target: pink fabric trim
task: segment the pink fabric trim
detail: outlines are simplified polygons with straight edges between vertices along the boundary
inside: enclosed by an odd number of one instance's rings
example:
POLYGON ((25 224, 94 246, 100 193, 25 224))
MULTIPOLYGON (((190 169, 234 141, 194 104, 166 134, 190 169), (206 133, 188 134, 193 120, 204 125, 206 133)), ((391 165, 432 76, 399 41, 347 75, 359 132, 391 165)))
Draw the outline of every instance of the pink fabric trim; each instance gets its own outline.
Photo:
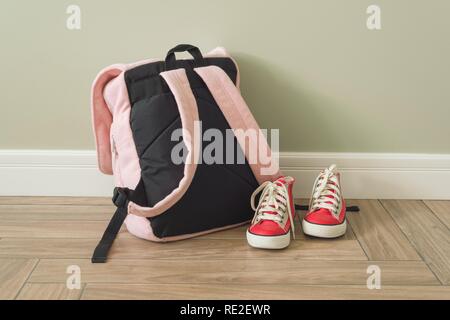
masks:
POLYGON ((147 218, 130 214, 128 214, 124 222, 128 231, 132 234, 138 237, 146 240, 155 241, 161 241, 161 239, 155 236, 151 227, 150 221, 147 218))
POLYGON ((121 65, 122 72, 104 86, 102 94, 105 102, 113 116, 113 122, 110 129, 111 150, 112 156, 114 178, 116 187, 127 187, 134 190, 140 178, 140 165, 129 121, 131 108, 128 94, 124 78, 124 72, 139 65, 158 61, 154 59, 148 59, 131 64, 125 65, 121 65))
POLYGON ((112 163, 110 137, 110 128, 113 120, 112 115, 103 97, 103 88, 107 83, 121 73, 123 69, 123 65, 112 65, 102 70, 95 79, 91 91, 91 109, 93 129, 96 143, 98 166, 100 171, 106 174, 113 174, 112 163))
MULTIPOLYGON (((269 146, 256 121, 240 93, 226 73, 220 68, 216 66, 209 66, 205 67, 197 68, 195 70, 206 84, 225 117, 231 128, 244 130, 251 129, 255 132, 255 137, 249 136, 251 143, 268 152, 275 169, 273 173, 267 175, 263 174, 263 169, 271 165, 262 165, 260 161, 255 161, 249 156, 251 152, 260 152, 255 150, 249 150, 244 137, 240 135, 236 135, 237 140, 246 156, 253 173, 258 182, 262 183, 269 180, 273 181, 278 178, 281 174, 279 170, 278 163, 276 163, 269 146), (256 136, 257 132, 259 136, 256 136)), ((260 155, 255 155, 255 160, 260 155)))
POLYGON ((175 204, 185 193, 190 185, 196 170, 197 166, 195 159, 198 159, 199 153, 199 141, 194 141, 201 138, 200 127, 194 124, 199 121, 197 105, 196 101, 191 89, 184 69, 176 69, 178 70, 167 71, 160 74, 166 82, 175 98, 179 110, 183 131, 183 140, 186 146, 188 152, 186 162, 184 169, 184 175, 179 184, 171 193, 152 207, 143 207, 131 202, 129 204, 129 213, 140 216, 153 217, 162 213, 175 204))
MULTIPOLYGON (((93 83, 91 90, 91 107, 92 121, 96 145, 97 153, 98 166, 101 172, 107 174, 111 174, 116 173, 120 166, 118 163, 114 163, 116 171, 113 168, 113 163, 111 138, 110 134, 114 116, 114 122, 116 122, 116 108, 117 104, 122 112, 126 107, 130 108, 130 104, 128 100, 128 95, 123 95, 123 90, 126 90, 126 86, 123 80, 123 72, 136 66, 156 61, 154 58, 145 60, 130 64, 114 64, 100 71, 93 83), (117 76, 121 76, 120 80, 117 76)), ((131 172, 131 184, 125 186, 132 188, 135 186, 132 171, 124 169, 122 176, 127 176, 131 172)), ((129 181, 121 181, 120 176, 115 178, 116 186, 123 186, 129 181)))
POLYGON ((112 144, 113 162, 113 169, 115 181, 115 185, 119 187, 127 187, 134 190, 140 178, 140 164, 129 121, 131 111, 128 94, 125 84, 124 75, 124 71, 105 87, 104 92, 104 97, 113 114, 114 121, 113 121, 110 132, 112 144))

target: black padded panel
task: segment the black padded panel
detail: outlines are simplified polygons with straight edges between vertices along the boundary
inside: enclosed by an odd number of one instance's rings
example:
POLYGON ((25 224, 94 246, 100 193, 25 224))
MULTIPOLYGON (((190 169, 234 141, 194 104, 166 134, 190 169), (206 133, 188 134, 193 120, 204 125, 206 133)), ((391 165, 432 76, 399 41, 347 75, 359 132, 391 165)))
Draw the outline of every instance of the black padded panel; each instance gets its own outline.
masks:
MULTIPOLYGON (((132 107, 130 118, 131 127, 140 160, 142 181, 144 185, 148 206, 152 206, 169 194, 177 187, 184 174, 184 164, 175 165, 171 160, 171 150, 179 141, 171 141, 172 130, 181 128, 181 121, 175 100, 164 80, 159 74, 164 68, 164 62, 155 62, 129 70, 124 74, 132 107)), ((155 235, 160 238, 208 230, 242 222, 251 219, 253 213, 250 207, 250 196, 258 184, 247 162, 240 164, 198 164, 193 180, 187 192, 174 206, 159 216, 149 218, 155 235)), ((210 128, 214 128, 222 132, 225 138, 225 130, 230 128, 226 120, 203 81, 193 70, 195 66, 193 60, 177 60, 177 67, 185 68, 187 76, 196 99, 203 132, 210 128)), ((233 61, 227 58, 206 58, 207 64, 221 67, 235 83, 237 71, 233 61)), ((234 137, 236 147, 234 157, 243 152, 234 137)), ((204 141, 202 149, 210 143, 204 141)), ((223 154, 226 159, 226 151, 224 147, 223 154)))

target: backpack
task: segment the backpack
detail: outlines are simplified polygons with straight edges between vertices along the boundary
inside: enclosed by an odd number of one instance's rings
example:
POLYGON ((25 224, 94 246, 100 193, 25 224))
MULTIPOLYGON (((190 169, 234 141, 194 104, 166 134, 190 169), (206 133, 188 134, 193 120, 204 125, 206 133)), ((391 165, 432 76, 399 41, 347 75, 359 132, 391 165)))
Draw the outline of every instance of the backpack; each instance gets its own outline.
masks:
POLYGON ((143 239, 160 242, 179 240, 238 226, 248 222, 254 217, 249 201, 253 191, 263 182, 276 179, 280 174, 265 137, 240 94, 239 86, 240 78, 238 66, 223 48, 216 48, 204 56, 197 47, 190 45, 178 45, 167 53, 165 60, 152 59, 130 64, 116 64, 103 69, 96 78, 92 87, 92 116, 99 168, 102 173, 114 175, 115 187, 112 200, 117 208, 92 256, 92 263, 106 262, 108 252, 123 222, 131 234, 143 239), (175 53, 187 51, 194 59, 176 60, 175 53), (262 149, 269 161, 261 161, 258 155, 262 149))

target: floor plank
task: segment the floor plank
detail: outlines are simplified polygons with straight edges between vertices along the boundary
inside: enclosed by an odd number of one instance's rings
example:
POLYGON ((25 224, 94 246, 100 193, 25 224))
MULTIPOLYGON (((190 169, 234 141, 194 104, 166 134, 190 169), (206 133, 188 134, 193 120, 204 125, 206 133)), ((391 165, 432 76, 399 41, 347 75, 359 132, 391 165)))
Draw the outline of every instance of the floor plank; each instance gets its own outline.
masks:
MULTIPOLYGON (((327 260, 367 260, 367 258, 356 240, 345 240, 339 241, 312 239, 301 241, 294 241, 288 249, 275 251, 255 249, 248 246, 247 242, 242 239, 211 239, 207 241, 194 239, 168 243, 155 243, 127 236, 117 238, 110 252, 110 258, 133 259, 170 259, 174 257, 181 259, 300 259, 327 260)), ((97 243, 96 239, 23 238, 1 238, 0 243, 0 257, 28 257, 51 258, 90 258, 94 247, 97 243)))
POLYGON ((450 284, 450 233, 448 229, 425 205, 422 201, 406 200, 382 200, 384 206, 389 212, 410 241, 442 283, 447 285, 450 284))
POLYGON ((110 299, 114 298, 131 299, 236 299, 450 299, 450 287, 439 284, 450 284, 450 201, 349 201, 349 205, 360 205, 361 213, 348 213, 349 228, 346 235, 338 239, 328 240, 309 237, 302 234, 300 224, 296 221, 297 236, 288 249, 278 251, 258 250, 248 246, 245 235, 246 226, 207 235, 199 238, 164 244, 137 239, 122 229, 112 249, 109 261, 105 264, 91 264, 90 259, 93 250, 114 210, 109 198, 37 197, 0 197, 0 299, 110 299), (80 265, 84 291, 67 289, 65 283, 68 276, 66 270, 68 265, 80 265), (381 271, 381 290, 369 290, 366 286, 368 265, 378 265, 381 271))
POLYGON ((223 260, 123 260, 113 259, 105 264, 93 264, 87 259, 45 259, 40 261, 28 281, 33 283, 48 282, 65 282, 67 278, 66 270, 68 266, 75 265, 80 266, 82 282, 94 283, 163 284, 198 284, 202 283, 217 284, 277 284, 282 283, 312 285, 335 285, 339 284, 352 285, 365 285, 368 277, 367 271, 368 265, 378 265, 381 271, 381 285, 440 285, 439 281, 422 261, 330 261, 296 260, 223 260))
POLYGON ((114 206, 110 205, 95 206, 85 205, 34 205, 31 204, 27 205, 0 205, 0 220, 16 220, 20 221, 35 220, 86 220, 93 221, 102 220, 109 221, 115 211, 114 206))
POLYGON ((8 258, 6 259, 0 259, 0 300, 9 300, 14 299, 17 294, 21 288, 36 265, 38 261, 37 259, 16 259, 8 258))
POLYGON ((365 299, 439 299, 446 300, 450 299, 450 287, 438 286, 384 286, 379 290, 370 290, 365 286, 310 286, 278 284, 274 285, 188 285, 179 284, 167 286, 155 284, 151 285, 107 284, 88 284, 83 292, 82 299, 86 300, 105 299, 226 299, 258 299, 265 300, 288 299, 331 299, 335 300, 350 299, 360 300, 365 299))
MULTIPOLYGON (((93 206, 100 205, 111 205, 111 197, 68 197, 62 196, 58 197, 36 196, 32 197, 20 196, 2 196, 0 199, 0 205, 89 205, 93 206)), ((112 190, 111 195, 112 197, 112 190)))
POLYGON ((347 218, 356 236, 364 250, 368 256, 369 260, 420 260, 420 257, 411 244, 401 231, 387 211, 383 207, 378 200, 349 200, 349 205, 356 205, 360 207, 360 213, 348 213, 347 218))
POLYGON ((426 205, 450 230, 450 201, 437 201, 427 200, 423 202, 426 204, 426 205))
MULTIPOLYGON (((51 220, 47 221, 29 220, 24 221, 16 220, 5 220, 0 223, 0 233, 2 237, 29 238, 63 238, 68 239, 72 238, 89 239, 100 239, 109 222, 107 221, 55 221, 51 220)), ((123 237, 130 237, 133 236, 126 231, 124 225, 121 231, 123 237)))
MULTIPOLYGON (((37 220, 31 220, 16 219, 12 220, 3 220, 0 224, 0 234, 3 237, 26 238, 66 238, 99 239, 110 221, 97 221, 81 220, 77 221, 63 220, 49 220, 44 222, 37 220)), ((248 225, 213 233, 196 238, 199 240, 222 239, 246 239, 246 231, 248 225)), ((133 238, 134 236, 126 231, 125 224, 120 231, 120 237, 124 237, 133 238)), ((304 238, 300 235, 299 239, 304 238)))
POLYGON ((65 284, 41 283, 37 284, 33 283, 34 284, 26 283, 22 289, 16 299, 19 300, 79 300, 82 292, 80 289, 68 289, 65 284))
MULTIPOLYGON (((99 221, 93 220, 47 220, 44 222, 34 219, 17 219, 3 219, 0 225, 0 234, 3 237, 36 238, 72 238, 99 239, 102 235, 108 223, 106 220, 99 221)), ((239 227, 212 233, 196 238, 199 240, 222 239, 246 239, 248 224, 239 227)), ((300 223, 296 222, 296 240, 300 241, 308 238, 313 239, 304 235, 301 230, 300 223)), ((343 240, 353 240, 356 238, 350 228, 343 237, 335 239, 336 241, 343 240)), ((121 231, 121 237, 135 237, 127 232, 124 225, 121 231)))
MULTIPOLYGON (((85 205, 34 205, 30 204, 22 205, 0 205, 0 219, 4 222, 0 227, 0 234, 5 237, 62 237, 77 238, 81 237, 94 238, 99 238, 103 232, 106 224, 98 221, 109 221, 114 211, 114 206, 97 205, 93 206, 85 205), (46 223, 36 223, 42 220, 46 220, 46 223)), ((198 239, 246 239, 245 233, 248 225, 240 227, 205 235, 198 239)), ((296 227, 296 240, 302 240, 308 238, 301 230, 300 220, 296 219, 295 223, 296 227)), ((334 240, 355 240, 356 238, 350 226, 345 235, 334 240)), ((300 217, 304 216, 304 212, 299 212, 300 217)))

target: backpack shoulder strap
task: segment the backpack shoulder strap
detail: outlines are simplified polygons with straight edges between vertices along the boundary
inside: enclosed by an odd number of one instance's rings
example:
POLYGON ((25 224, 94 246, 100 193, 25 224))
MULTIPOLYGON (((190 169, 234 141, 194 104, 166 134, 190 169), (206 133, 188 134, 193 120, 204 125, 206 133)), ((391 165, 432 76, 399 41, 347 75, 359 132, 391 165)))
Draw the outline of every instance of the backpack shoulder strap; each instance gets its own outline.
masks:
POLYGON ((162 213, 179 201, 188 189, 195 174, 200 153, 201 144, 200 140, 201 136, 197 103, 194 96, 187 77, 185 69, 177 69, 161 72, 160 75, 165 81, 173 95, 179 110, 182 126, 182 138, 187 150, 187 154, 184 169, 184 175, 179 184, 172 192, 163 199, 151 207, 142 207, 133 202, 130 202, 130 213, 138 216, 153 217, 162 213))
POLYGON ((281 174, 279 170, 278 161, 272 156, 272 152, 254 117, 246 103, 242 97, 239 90, 225 72, 220 68, 216 66, 208 66, 193 69, 203 80, 207 86, 230 126, 234 131, 236 137, 242 149, 257 180, 260 184, 269 180, 273 181, 278 178, 281 174), (262 163, 262 154, 268 159, 267 163, 262 163), (247 137, 251 142, 246 143, 247 137))

